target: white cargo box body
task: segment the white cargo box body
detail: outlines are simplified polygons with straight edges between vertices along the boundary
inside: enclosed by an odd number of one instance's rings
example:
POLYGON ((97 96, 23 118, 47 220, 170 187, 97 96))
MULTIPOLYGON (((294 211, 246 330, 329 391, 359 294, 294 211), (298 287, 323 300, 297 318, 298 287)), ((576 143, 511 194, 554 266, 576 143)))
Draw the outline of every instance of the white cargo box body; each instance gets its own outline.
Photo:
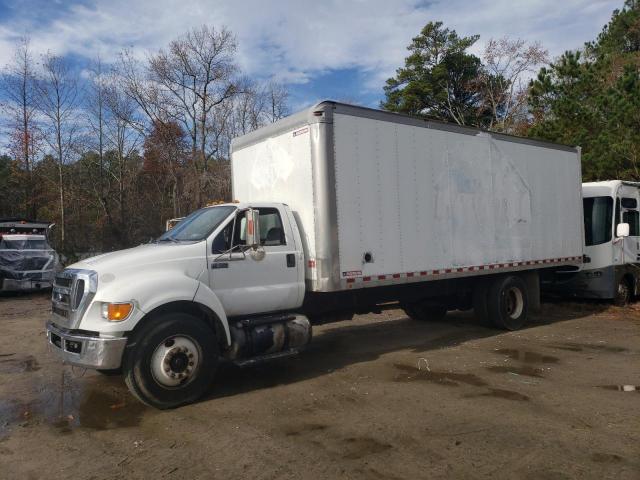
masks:
POLYGON ((583 239, 580 155, 579 149, 498 134, 332 102, 323 103, 234 140, 232 147, 232 184, 234 198, 243 201, 283 202, 291 206, 300 227, 307 259, 306 278, 310 291, 330 291, 565 265, 581 264, 583 239))

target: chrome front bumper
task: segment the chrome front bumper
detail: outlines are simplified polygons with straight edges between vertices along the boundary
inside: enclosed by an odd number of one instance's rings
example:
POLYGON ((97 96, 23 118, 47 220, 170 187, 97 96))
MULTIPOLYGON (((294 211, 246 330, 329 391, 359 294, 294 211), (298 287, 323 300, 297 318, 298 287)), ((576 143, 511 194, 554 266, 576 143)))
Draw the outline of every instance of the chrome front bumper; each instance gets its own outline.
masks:
POLYGON ((50 321, 46 324, 47 339, 51 349, 66 363, 82 367, 96 369, 116 369, 121 366, 122 358, 127 341, 127 337, 105 338, 76 333, 58 327, 50 321))

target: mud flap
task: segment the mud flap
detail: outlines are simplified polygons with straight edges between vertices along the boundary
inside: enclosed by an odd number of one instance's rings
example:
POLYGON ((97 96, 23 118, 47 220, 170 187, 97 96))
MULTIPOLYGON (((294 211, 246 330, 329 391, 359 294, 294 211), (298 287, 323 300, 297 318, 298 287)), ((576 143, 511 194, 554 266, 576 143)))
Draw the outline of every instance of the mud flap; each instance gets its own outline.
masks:
POLYGON ((521 278, 523 279, 525 283, 527 288, 528 300, 528 304, 530 311, 535 312, 539 312, 541 308, 539 271, 529 271, 521 274, 521 278))

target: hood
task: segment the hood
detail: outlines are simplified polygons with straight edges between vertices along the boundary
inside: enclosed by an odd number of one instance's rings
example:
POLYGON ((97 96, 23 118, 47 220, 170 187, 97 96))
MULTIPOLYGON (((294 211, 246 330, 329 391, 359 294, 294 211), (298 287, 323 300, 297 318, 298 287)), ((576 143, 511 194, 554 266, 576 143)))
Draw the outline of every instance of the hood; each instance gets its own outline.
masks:
POLYGON ((193 243, 161 243, 145 244, 133 248, 107 253, 86 259, 69 266, 68 268, 92 270, 97 272, 100 279, 111 281, 117 277, 130 276, 136 274, 151 274, 156 271, 177 270, 192 278, 198 278, 206 266, 206 241, 201 241, 193 243))

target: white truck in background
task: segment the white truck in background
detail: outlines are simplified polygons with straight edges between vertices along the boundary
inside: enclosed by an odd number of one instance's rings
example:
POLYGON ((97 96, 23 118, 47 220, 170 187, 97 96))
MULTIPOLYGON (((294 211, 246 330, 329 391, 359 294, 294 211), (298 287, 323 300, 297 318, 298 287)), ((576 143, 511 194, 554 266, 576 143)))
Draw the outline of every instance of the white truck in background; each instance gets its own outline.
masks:
POLYGON ((209 388, 220 360, 244 365, 297 353, 311 340, 311 323, 351 318, 354 313, 376 311, 393 301, 416 320, 441 319, 448 310, 474 308, 480 318, 500 328, 517 329, 525 324, 529 308, 539 304, 539 272, 580 266, 582 259, 583 232, 579 149, 519 138, 327 101, 232 141, 232 194, 242 202, 211 206, 192 213, 153 243, 84 260, 56 275, 52 296, 53 310, 47 329, 49 343, 65 362, 104 371, 121 369, 128 387, 142 402, 163 409, 194 401, 209 388))
POLYGON ((640 209, 640 183, 617 180, 582 183, 583 199, 585 241, 584 250, 584 265, 580 268, 575 267, 555 271, 551 276, 545 275, 542 287, 546 290, 576 297, 612 300, 619 305, 624 305, 640 293, 640 209))

